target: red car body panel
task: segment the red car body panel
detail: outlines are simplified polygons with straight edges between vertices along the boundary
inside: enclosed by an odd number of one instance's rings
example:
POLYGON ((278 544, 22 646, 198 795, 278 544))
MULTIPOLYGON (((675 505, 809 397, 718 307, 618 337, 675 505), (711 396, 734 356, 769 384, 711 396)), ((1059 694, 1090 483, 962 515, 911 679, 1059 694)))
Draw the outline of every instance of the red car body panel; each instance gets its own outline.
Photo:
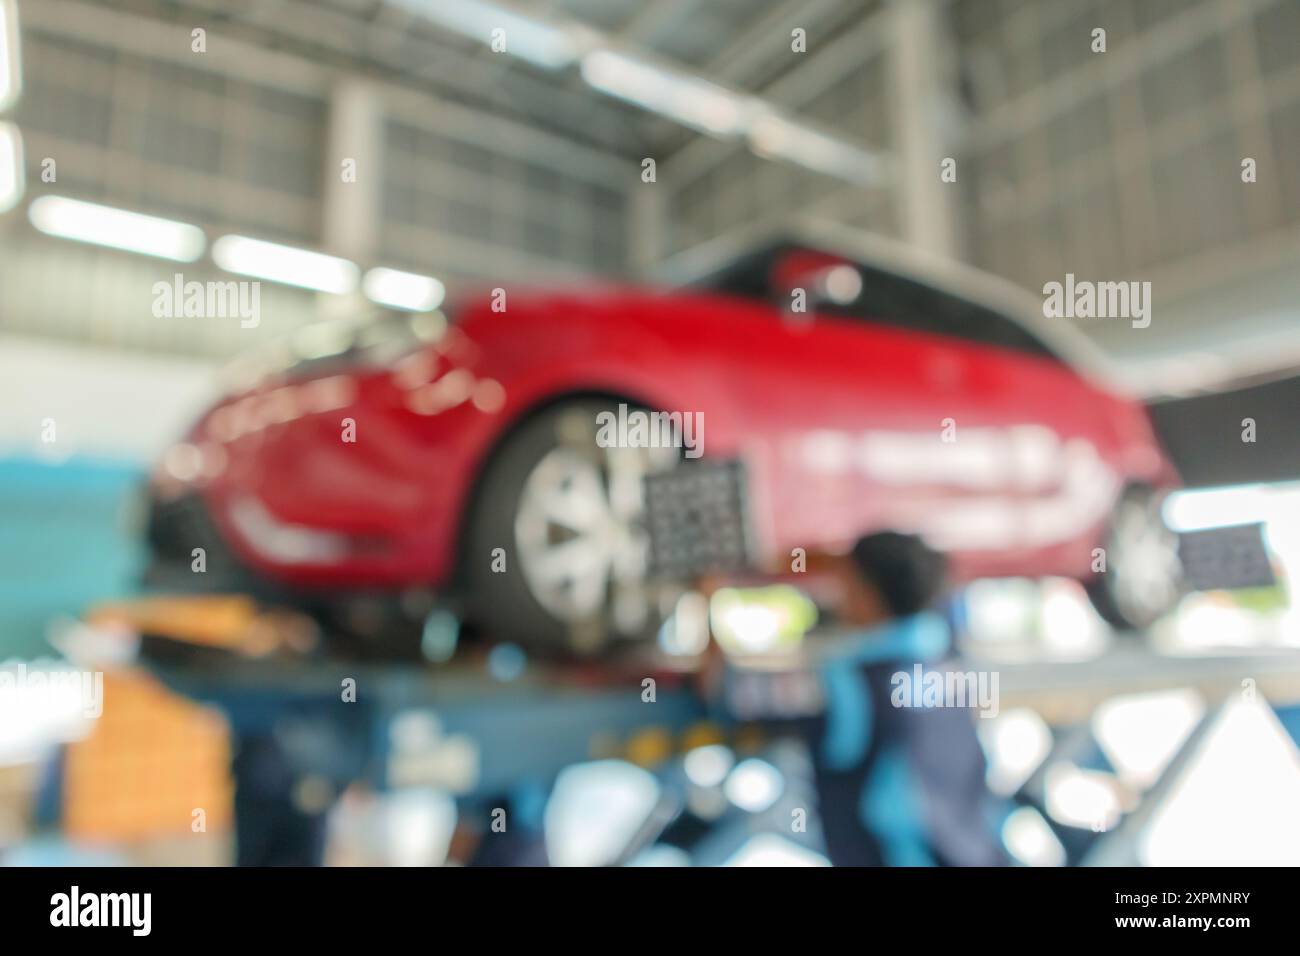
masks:
POLYGON ((223 465, 194 483, 224 538, 244 564, 273 581, 309 589, 438 586, 451 580, 477 480, 491 453, 529 412, 566 396, 596 392, 662 410, 703 413, 705 457, 742 457, 747 464, 756 538, 767 555, 788 554, 793 547, 835 547, 877 527, 919 532, 950 553, 959 576, 1085 575, 1114 501, 1127 483, 1168 484, 1174 479, 1141 405, 1108 394, 1060 361, 850 318, 788 316, 769 303, 714 294, 610 289, 581 293, 511 292, 507 311, 495 312, 487 295, 459 304, 456 322, 440 341, 383 368, 348 367, 303 378, 289 374, 222 401, 197 423, 188 440, 223 465), (281 560, 258 547, 235 516, 240 504, 252 500, 278 523, 343 536, 347 548, 328 560, 281 560), (343 441, 346 420, 353 422, 355 441, 343 441))

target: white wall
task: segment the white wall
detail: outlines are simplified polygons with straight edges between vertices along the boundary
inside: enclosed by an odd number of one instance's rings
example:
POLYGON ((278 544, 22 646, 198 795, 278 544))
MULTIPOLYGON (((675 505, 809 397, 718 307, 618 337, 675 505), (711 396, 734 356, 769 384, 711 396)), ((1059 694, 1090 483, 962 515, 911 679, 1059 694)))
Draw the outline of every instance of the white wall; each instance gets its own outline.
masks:
POLYGON ((6 335, 0 336, 0 455, 32 456, 58 460, 74 455, 144 463, 151 461, 170 441, 175 440, 216 393, 215 373, 220 364, 213 360, 143 355, 6 335), (54 418, 56 442, 42 443, 43 420, 54 418))

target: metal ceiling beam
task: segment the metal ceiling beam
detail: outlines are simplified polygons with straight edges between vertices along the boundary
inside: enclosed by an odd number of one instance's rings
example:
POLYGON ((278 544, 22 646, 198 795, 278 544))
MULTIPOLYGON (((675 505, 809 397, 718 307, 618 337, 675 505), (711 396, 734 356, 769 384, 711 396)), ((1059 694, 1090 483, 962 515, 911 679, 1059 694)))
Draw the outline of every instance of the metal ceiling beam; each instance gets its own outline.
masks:
POLYGON ((563 132, 585 138, 593 135, 609 149, 640 153, 639 144, 645 139, 638 118, 628 109, 615 106, 558 75, 554 80, 542 74, 522 75, 507 68, 512 61, 507 54, 487 54, 481 45, 468 52, 450 46, 448 33, 439 30, 438 55, 426 59, 419 43, 411 38, 410 24, 425 24, 420 15, 406 6, 385 2, 371 24, 378 39, 370 52, 378 58, 397 56, 401 61, 401 69, 414 80, 455 88, 538 118, 560 111, 564 119, 563 132), (401 16, 407 29, 388 26, 386 18, 401 16))
MULTIPOLYGON (((302 95, 325 98, 338 72, 298 54, 275 51, 222 34, 219 28, 209 29, 208 53, 198 57, 189 50, 188 34, 178 40, 177 28, 169 22, 77 0, 46 0, 24 8, 24 27, 41 33, 72 38, 97 46, 108 46, 149 60, 167 62, 233 79, 256 83, 302 95)), ((593 146, 580 145, 567 138, 506 117, 486 113, 461 104, 441 101, 435 94, 407 85, 375 80, 395 114, 409 122, 496 151, 507 150, 553 168, 613 188, 624 188, 628 180, 627 157, 593 146)))
POLYGON ((322 96, 329 87, 329 71, 318 63, 231 37, 223 37, 220 45, 200 57, 191 52, 188 33, 178 36, 178 27, 165 21, 138 13, 112 9, 100 3, 83 0, 43 0, 38 4, 24 5, 22 12, 24 28, 50 35, 69 38, 101 47, 108 46, 145 59, 191 67, 197 71, 236 78, 242 76, 283 91, 303 95, 322 96))
MULTIPOLYGON (((757 93, 764 91, 747 82, 759 64, 770 63, 774 56, 790 53, 791 32, 796 26, 810 30, 843 8, 843 0, 787 0, 753 22, 730 41, 704 67, 713 77, 740 85, 757 93)), ((656 141, 664 141, 666 121, 656 124, 656 141)), ((679 141, 669 145, 672 150, 680 148, 683 144, 679 141)))
MULTIPOLYGON (((241 28, 270 33, 281 46, 313 60, 312 48, 324 49, 342 58, 355 73, 362 68, 391 74, 385 78, 418 85, 433 84, 435 96, 454 93, 471 102, 512 114, 519 123, 543 119, 575 140, 618 153, 641 138, 630 111, 619 109, 588 94, 540 79, 498 69, 500 64, 483 61, 447 42, 445 35, 422 37, 384 22, 382 18, 363 19, 305 0, 277 0, 272 4, 254 4, 234 9, 217 0, 178 0, 166 7, 152 3, 157 13, 174 17, 176 5, 189 12, 220 17, 223 22, 212 28, 219 30, 228 22, 228 36, 241 28)), ((142 16, 154 13, 135 5, 142 16)), ((250 45, 258 45, 255 40, 244 39, 250 45)))
MULTIPOLYGON (((885 52, 889 43, 891 10, 887 7, 875 11, 850 30, 842 33, 815 54, 809 54, 807 62, 789 72, 763 90, 764 96, 797 112, 797 108, 844 77, 848 71, 885 52)), ((680 182, 690 182, 733 153, 735 146, 699 137, 677 152, 664 163, 673 178, 680 182)))
MULTIPOLYGON (((775 104, 746 93, 701 72, 661 57, 647 55, 635 47, 620 48, 617 39, 570 20, 546 17, 497 0, 491 0, 483 5, 498 11, 502 21, 516 18, 529 21, 546 33, 573 36, 574 57, 581 58, 584 69, 597 54, 626 65, 613 67, 614 74, 631 72, 633 85, 639 84, 650 97, 663 88, 684 88, 692 91, 688 97, 712 95, 733 105, 736 118, 733 126, 722 125, 719 136, 753 145, 791 158, 797 163, 829 171, 830 175, 856 182, 883 185, 888 178, 888 159, 855 137, 847 137, 835 131, 822 129, 787 114, 775 104), (651 74, 648 79, 636 79, 641 73, 651 74)), ((626 100, 692 129, 701 124, 689 114, 654 102, 615 87, 606 87, 609 95, 626 100)), ((391 0, 413 10, 426 9, 437 0, 391 0)))
POLYGON ((677 23, 697 8, 699 0, 659 0, 648 4, 639 11, 630 22, 624 25, 616 34, 618 41, 622 44, 637 45, 651 38, 667 26, 677 23))
POLYGON ((844 8, 843 0, 788 0, 761 17, 727 43, 708 64, 709 73, 731 82, 743 82, 753 71, 756 65, 770 60, 777 53, 790 54, 791 31, 798 27, 809 31, 823 21, 844 8))

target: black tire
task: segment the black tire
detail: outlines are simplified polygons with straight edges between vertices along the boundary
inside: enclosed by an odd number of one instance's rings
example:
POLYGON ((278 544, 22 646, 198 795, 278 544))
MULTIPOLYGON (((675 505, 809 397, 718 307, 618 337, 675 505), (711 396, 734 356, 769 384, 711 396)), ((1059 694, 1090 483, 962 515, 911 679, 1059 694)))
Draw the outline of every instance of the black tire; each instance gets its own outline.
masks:
POLYGON ((1085 590, 1094 609, 1106 624, 1116 631, 1125 634, 1133 634, 1141 631, 1146 625, 1131 622, 1117 604, 1104 579, 1104 575, 1096 574, 1084 582, 1085 590))
MULTIPOLYGON (((1161 496, 1146 486, 1133 486, 1121 496, 1104 541, 1108 570, 1095 573, 1084 582, 1085 590, 1098 614, 1109 625, 1119 632, 1132 633, 1144 631, 1176 606, 1186 590, 1180 567, 1173 562, 1164 581, 1151 588, 1150 599, 1144 603, 1125 595, 1121 577, 1129 570, 1124 563, 1133 559, 1119 547, 1116 537, 1118 523, 1125 509, 1141 510, 1151 522, 1164 526, 1160 514, 1161 496)), ((1172 547, 1176 547, 1176 535, 1164 528, 1172 547)))
POLYGON ((661 619, 657 606, 651 608, 644 625, 632 630, 619 626, 610 608, 608 594, 601 612, 567 620, 546 608, 530 585, 517 539, 516 520, 529 478, 548 455, 559 449, 599 461, 604 453, 595 443, 597 413, 617 410, 618 400, 581 397, 543 410, 511 434, 489 462, 480 480, 464 541, 463 559, 470 619, 489 639, 513 641, 536 653, 589 656, 602 652, 615 640, 652 637, 661 619))

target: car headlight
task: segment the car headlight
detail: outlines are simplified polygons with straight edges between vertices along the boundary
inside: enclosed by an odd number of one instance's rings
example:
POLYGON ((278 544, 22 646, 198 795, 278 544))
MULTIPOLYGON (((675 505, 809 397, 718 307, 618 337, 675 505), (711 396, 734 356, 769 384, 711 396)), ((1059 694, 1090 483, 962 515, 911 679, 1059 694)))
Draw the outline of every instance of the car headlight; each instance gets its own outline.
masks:
POLYGON ((288 564, 312 564, 331 563, 343 560, 349 552, 348 540, 345 536, 308 527, 279 521, 256 498, 244 497, 234 501, 230 508, 230 518, 236 529, 254 549, 272 560, 288 564))

